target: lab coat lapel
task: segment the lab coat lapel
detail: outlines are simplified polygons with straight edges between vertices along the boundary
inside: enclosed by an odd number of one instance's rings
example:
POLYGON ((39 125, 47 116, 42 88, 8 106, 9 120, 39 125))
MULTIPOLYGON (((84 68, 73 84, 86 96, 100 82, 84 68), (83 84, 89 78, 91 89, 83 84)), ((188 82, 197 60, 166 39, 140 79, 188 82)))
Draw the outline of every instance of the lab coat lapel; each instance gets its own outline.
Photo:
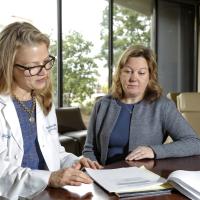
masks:
MULTIPOLYGON (((37 128, 37 132, 38 142, 42 153, 46 163, 49 170, 53 170, 58 169, 60 168, 60 164, 59 155, 54 151, 58 148, 55 146, 51 146, 51 142, 47 144, 48 140, 47 138, 49 133, 48 132, 46 128, 47 125, 48 127, 48 120, 50 120, 48 116, 48 118, 44 115, 42 110, 37 101, 36 103, 36 112, 37 128)), ((55 140, 55 144, 56 146, 56 142, 55 140)))
POLYGON ((5 121, 11 130, 11 135, 18 145, 21 150, 23 151, 23 141, 21 129, 17 113, 13 102, 10 96, 5 96, 2 98, 1 96, 1 101, 2 99, 4 100, 2 101, 7 103, 3 103, 1 102, 1 109, 0 107, 3 116, 5 120, 5 121))

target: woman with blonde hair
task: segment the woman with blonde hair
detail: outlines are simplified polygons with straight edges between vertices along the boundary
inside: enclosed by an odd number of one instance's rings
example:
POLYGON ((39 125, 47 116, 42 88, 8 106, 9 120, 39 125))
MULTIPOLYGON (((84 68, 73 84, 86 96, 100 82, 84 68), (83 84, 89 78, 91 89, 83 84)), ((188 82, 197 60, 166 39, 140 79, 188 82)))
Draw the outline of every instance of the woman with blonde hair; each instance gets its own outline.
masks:
POLYGON ((154 53, 151 49, 143 46, 129 46, 124 52, 119 60, 114 77, 110 95, 105 96, 96 102, 91 117, 89 125, 87 137, 83 152, 84 156, 103 165, 122 160, 128 160, 126 161, 145 159, 145 158, 156 159, 171 157, 178 157, 194 155, 200 155, 200 140, 195 132, 177 110, 173 102, 162 95, 162 90, 158 82, 157 67, 154 53), (169 134, 174 141, 169 144, 163 144, 169 134))
POLYGON ((24 22, 14 22, 6 27, 0 34, 0 196, 12 199, 18 199, 18 196, 30 198, 42 191, 48 186, 55 187, 61 187, 67 184, 74 185, 79 185, 82 183, 92 183, 91 179, 79 169, 83 166, 95 168, 100 168, 97 163, 83 157, 80 159, 74 155, 66 152, 59 142, 57 128, 57 121, 54 106, 52 100, 52 93, 51 70, 55 61, 55 57, 49 54, 49 47, 50 43, 48 37, 31 24, 24 22))

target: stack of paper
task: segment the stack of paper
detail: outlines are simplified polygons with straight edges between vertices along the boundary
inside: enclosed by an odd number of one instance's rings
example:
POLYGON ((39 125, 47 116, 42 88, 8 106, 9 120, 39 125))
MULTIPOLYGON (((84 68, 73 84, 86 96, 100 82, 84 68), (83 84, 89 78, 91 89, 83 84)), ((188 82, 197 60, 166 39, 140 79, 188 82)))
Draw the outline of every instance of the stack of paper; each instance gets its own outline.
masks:
POLYGON ((111 193, 115 193, 119 196, 121 197, 132 196, 142 196, 152 194, 152 195, 168 193, 172 190, 172 186, 167 183, 166 179, 165 179, 154 173, 148 170, 143 167, 142 168, 134 167, 131 167, 127 168, 108 169, 98 170, 94 170, 89 168, 85 168, 89 176, 97 183, 106 190, 111 193))

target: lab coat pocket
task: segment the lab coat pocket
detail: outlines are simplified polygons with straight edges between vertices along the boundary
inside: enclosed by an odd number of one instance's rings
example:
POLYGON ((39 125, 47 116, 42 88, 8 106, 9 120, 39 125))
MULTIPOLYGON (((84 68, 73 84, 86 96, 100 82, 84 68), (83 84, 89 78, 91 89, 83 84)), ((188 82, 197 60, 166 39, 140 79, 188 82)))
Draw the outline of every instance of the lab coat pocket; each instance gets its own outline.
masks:
POLYGON ((51 125, 46 125, 46 129, 48 134, 57 134, 57 125, 55 124, 49 124, 51 125))
POLYGON ((45 126, 46 132, 46 138, 49 144, 50 145, 54 146, 55 149, 57 147, 59 143, 58 140, 59 140, 58 138, 57 125, 55 124, 49 124, 51 125, 47 125, 45 126))
POLYGON ((0 130, 0 148, 1 146, 0 150, 0 154, 6 150, 8 147, 9 149, 10 139, 11 141, 11 136, 9 132, 7 130, 7 133, 2 133, 0 130))

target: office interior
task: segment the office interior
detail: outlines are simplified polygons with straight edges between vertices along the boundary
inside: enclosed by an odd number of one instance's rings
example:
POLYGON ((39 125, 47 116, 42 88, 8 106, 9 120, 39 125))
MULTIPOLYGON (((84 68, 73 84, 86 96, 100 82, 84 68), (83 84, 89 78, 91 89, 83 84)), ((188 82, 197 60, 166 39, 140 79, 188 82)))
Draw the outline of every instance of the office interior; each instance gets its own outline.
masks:
MULTIPOLYGON (((107 35, 106 43, 104 45, 107 54, 105 57, 108 59, 104 61, 104 72, 107 79, 104 79, 105 85, 109 88, 112 82, 112 76, 115 65, 115 40, 117 40, 118 35, 116 35, 114 30, 116 21, 115 16, 115 5, 137 12, 144 16, 147 16, 150 21, 150 29, 149 33, 150 41, 144 43, 154 49, 157 56, 159 80, 164 89, 165 95, 169 92, 186 92, 199 91, 200 87, 199 76, 200 76, 199 63, 199 8, 200 0, 115 0, 100 0, 95 3, 104 2, 107 9, 106 27, 107 35)), ((50 23, 54 24, 55 34, 56 46, 54 52, 57 59, 55 98, 55 102, 59 108, 67 104, 64 101, 66 95, 63 83, 63 76, 65 76, 65 72, 63 69, 63 64, 65 59, 65 53, 63 53, 63 42, 65 34, 64 25, 71 21, 73 24, 73 17, 77 16, 77 17, 81 24, 88 24, 90 21, 81 21, 81 16, 74 10, 75 15, 70 18, 64 18, 64 13, 68 11, 67 8, 71 10, 69 1, 55 0, 48 3, 54 8, 54 13, 50 9, 49 13, 53 16, 53 21, 48 22, 48 17, 43 16, 41 11, 44 10, 47 14, 49 5, 47 5, 47 1, 36 9, 40 9, 38 12, 34 9, 30 9, 31 5, 31 0, 29 8, 25 3, 23 10, 27 10, 27 12, 38 14, 39 18, 44 18, 46 24, 50 23)), ((26 16, 20 16, 19 12, 16 16, 15 13, 22 5, 23 1, 19 0, 18 7, 10 5, 1 6, 3 10, 9 10, 13 22, 18 20, 33 22, 31 18, 34 15, 26 16)), ((94 16, 95 12, 87 0, 83 1, 78 0, 76 3, 84 1, 87 9, 85 12, 91 11, 94 16)), ((0 22, 0 31, 9 21, 3 22, 3 17, 0 22)), ((91 27, 88 32, 92 32, 95 27, 91 27)), ((127 46, 131 45, 131 41, 124 44, 127 46)), ((43 31, 42 27, 39 28, 43 31)), ((79 7, 78 3, 76 6, 79 7)), ((48 34, 53 35, 49 32, 48 34)), ((142 39, 140 41, 142 44, 142 39)))
MULTIPOLYGON (((115 49, 114 42, 115 35, 113 29, 114 24, 113 19, 113 8, 115 4, 131 9, 135 10, 151 18, 151 37, 149 46, 155 50, 157 56, 159 80, 163 88, 165 94, 172 92, 196 92, 200 90, 200 81, 198 81, 200 77, 199 62, 199 7, 200 1, 194 0, 189 1, 187 0, 111 0, 107 2, 109 7, 108 20, 108 30, 109 34, 108 43, 108 58, 107 62, 108 72, 108 88, 111 86, 115 60, 114 62, 114 53, 115 49)), ((62 91, 60 91, 60 99, 58 101, 62 106, 62 91)))
MULTIPOLYGON (((147 16, 151 20, 150 29, 150 40, 148 45, 154 50, 157 56, 158 70, 159 81, 163 88, 165 94, 172 92, 196 92, 200 91, 200 84, 199 77, 200 79, 199 48, 199 8, 200 0, 119 0, 110 0, 105 2, 107 2, 108 10, 107 24, 108 32, 107 45, 108 50, 106 68, 107 66, 107 87, 109 88, 112 83, 112 77, 116 61, 115 60, 115 41, 117 37, 114 32, 115 20, 114 6, 116 5, 131 9, 142 14, 142 15, 147 16)), ((62 66, 62 48, 60 44, 58 47, 58 70, 61 70, 58 73, 58 91, 57 95, 58 101, 58 108, 63 106, 63 84, 62 79, 63 75, 62 66)), ((58 12, 58 40, 62 44, 62 40, 59 36, 59 29, 61 32, 62 24, 66 20, 61 17, 58 12)), ((62 1, 58 1, 58 8, 64 12, 62 5, 62 1)), ((132 44, 127 43, 127 46, 132 44)))
MULTIPOLYGON (((27 21, 32 23, 37 26, 42 31, 44 30, 51 37, 52 43, 51 53, 56 56, 57 62, 53 70, 54 86, 54 99, 57 109, 57 113, 64 108, 70 108, 77 107, 75 116, 80 117, 81 128, 73 127, 69 130, 60 128, 61 133, 77 131, 76 135, 73 139, 79 142, 79 146, 84 144, 85 135, 90 114, 95 101, 99 97, 107 93, 112 83, 112 77, 118 57, 125 48, 133 44, 137 44, 141 43, 152 48, 155 52, 157 57, 159 82, 163 86, 164 96, 171 92, 175 93, 188 92, 200 92, 200 68, 199 33, 199 10, 200 0, 96 0, 95 3, 89 0, 74 0, 68 1, 62 0, 42 1, 38 4, 33 1, 28 3, 22 0, 10 0, 2 6, 2 12, 7 10, 6 17, 0 19, 0 30, 10 22, 15 21, 27 21), (101 27, 96 42, 88 40, 96 33, 97 25, 99 26, 99 21, 96 25, 91 23, 97 14, 101 17, 100 23, 101 27), (83 27, 83 34, 77 30, 66 33, 66 26, 77 23, 77 27, 83 27), (85 14, 89 16, 88 21, 84 21, 85 14), (20 9, 22 8, 27 11, 24 15, 20 9), (36 15, 40 19, 34 20, 32 17, 36 15), (17 7, 10 3, 18 2, 17 7), (89 39, 84 39, 84 35, 89 36, 89 39), (71 16, 66 16, 64 15, 71 12, 71 16), (94 10, 102 6, 102 10, 94 10), (45 27, 50 24, 50 29, 45 27), (132 25, 137 25, 136 29, 132 25), (4 20, 8 17, 10 20, 4 20), (7 15, 9 12, 10 18, 7 15)), ((71 146, 69 152, 72 148, 80 148, 72 150, 77 154, 81 154, 80 147, 71 146)), ((69 139, 72 135, 62 140, 66 142, 68 138, 71 144, 74 142, 69 139)), ((73 118, 71 113, 68 118, 73 118)))
MULTIPOLYGON (((164 96, 170 93, 193 92, 200 92, 200 84, 199 77, 200 79, 199 48, 199 9, 200 1, 196 0, 116 0, 110 0, 106 1, 107 5, 107 29, 108 34, 107 43, 107 59, 105 65, 107 69, 107 87, 109 88, 112 83, 112 77, 117 59, 119 55, 118 52, 118 45, 117 43, 118 37, 123 37, 116 31, 117 21, 116 6, 140 13, 145 19, 150 21, 149 25, 149 40, 147 41, 141 39, 139 42, 151 47, 155 52, 157 57, 159 81, 163 89, 164 96)), ((62 57, 61 52, 61 48, 58 52, 58 61, 60 60, 60 66, 58 62, 58 70, 60 69, 59 76, 60 76, 58 84, 58 106, 63 107, 63 86, 62 77, 64 72, 62 70, 62 57)), ((134 38, 133 39, 120 44, 122 45, 121 50, 132 44, 130 41, 137 43, 134 39, 136 36, 133 31, 129 36, 134 38)), ((61 22, 60 27, 66 20, 62 19, 62 15, 58 15, 61 22)), ((64 12, 62 5, 62 1, 58 1, 60 9, 64 12)), ((59 42, 62 42, 61 37, 59 42)))

